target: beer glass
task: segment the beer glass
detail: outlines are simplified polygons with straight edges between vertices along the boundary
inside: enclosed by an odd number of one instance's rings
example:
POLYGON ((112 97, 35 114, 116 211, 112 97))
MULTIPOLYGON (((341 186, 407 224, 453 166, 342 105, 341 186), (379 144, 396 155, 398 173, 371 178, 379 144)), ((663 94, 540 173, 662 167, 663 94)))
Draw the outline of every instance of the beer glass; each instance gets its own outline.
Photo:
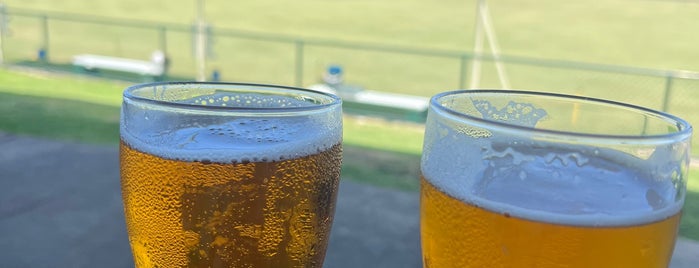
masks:
POLYGON ((421 235, 424 267, 667 267, 672 254, 685 194, 692 128, 686 121, 671 115, 636 106, 603 100, 546 93, 492 90, 450 91, 436 95, 430 101, 421 162, 421 235))
POLYGON ((121 113, 120 144, 121 183, 127 229, 136 267, 322 267, 334 212, 341 162, 342 119, 340 99, 333 95, 295 88, 266 85, 222 83, 179 83, 172 82, 136 85, 125 90, 121 113))

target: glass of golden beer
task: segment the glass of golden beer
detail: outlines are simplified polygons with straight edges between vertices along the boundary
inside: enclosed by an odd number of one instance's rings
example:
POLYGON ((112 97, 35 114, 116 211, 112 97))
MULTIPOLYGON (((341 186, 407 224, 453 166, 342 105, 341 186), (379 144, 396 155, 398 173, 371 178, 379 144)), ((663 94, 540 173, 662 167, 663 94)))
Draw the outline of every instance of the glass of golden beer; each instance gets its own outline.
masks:
POLYGON ((595 267, 667 267, 672 254, 685 195, 692 128, 686 121, 671 115, 636 106, 603 100, 547 93, 495 90, 448 91, 437 95, 430 100, 421 164, 421 239, 424 267, 595 267))
POLYGON ((120 129, 120 172, 126 224, 136 267, 322 267, 333 217, 340 173, 342 129, 341 99, 333 95, 295 88, 252 84, 172 82, 136 85, 124 91, 120 129))

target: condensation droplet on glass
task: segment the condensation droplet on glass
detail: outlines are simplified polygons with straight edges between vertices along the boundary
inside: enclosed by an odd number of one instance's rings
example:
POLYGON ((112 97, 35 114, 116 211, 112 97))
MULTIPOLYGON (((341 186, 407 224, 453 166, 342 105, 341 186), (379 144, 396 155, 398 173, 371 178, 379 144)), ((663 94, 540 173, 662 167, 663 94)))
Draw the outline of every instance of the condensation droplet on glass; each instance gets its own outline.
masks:
POLYGON ((662 197, 653 189, 648 189, 646 193, 646 199, 649 205, 655 210, 662 208, 664 203, 662 197))
POLYGON ((519 177, 521 180, 525 180, 527 178, 527 174, 523 169, 521 172, 520 170, 519 177))
POLYGON ((544 158, 545 158, 546 165, 547 164, 552 164, 554 160, 558 157, 557 154, 553 153, 547 153, 544 158))

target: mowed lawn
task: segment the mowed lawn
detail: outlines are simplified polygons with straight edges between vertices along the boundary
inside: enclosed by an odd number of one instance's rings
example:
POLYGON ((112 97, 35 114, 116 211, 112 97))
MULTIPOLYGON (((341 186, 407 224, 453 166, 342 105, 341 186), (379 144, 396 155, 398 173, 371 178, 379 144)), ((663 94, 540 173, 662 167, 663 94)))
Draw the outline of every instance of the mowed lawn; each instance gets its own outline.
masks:
MULTIPOLYGON (((474 39, 476 0, 444 0, 440 2, 415 0, 332 1, 318 0, 283 1, 275 0, 244 0, 240 1, 206 0, 204 10, 206 20, 214 27, 206 68, 207 77, 216 69, 224 81, 254 82, 296 85, 298 42, 280 42, 223 35, 226 29, 246 34, 281 37, 296 41, 352 42, 349 46, 305 45, 302 51, 302 87, 317 83, 329 64, 344 66, 346 83, 373 90, 427 96, 469 84, 472 66, 468 60, 462 77, 462 58, 456 57, 430 56, 392 52, 392 47, 469 53, 473 51, 474 39), (372 51, 355 48, 358 43, 390 48, 385 51, 372 51)), ((503 0, 488 1, 494 29, 503 55, 663 69, 699 71, 698 35, 689 33, 699 27, 699 5, 691 1, 657 1, 613 0, 596 3, 548 0, 503 0)), ((668 97, 668 111, 699 126, 699 113, 695 112, 699 95, 699 79, 668 79, 664 76, 611 73, 596 70, 562 69, 533 64, 506 63, 505 68, 512 87, 518 89, 555 92, 621 101, 662 110, 668 97)), ((153 1, 69 0, 61 1, 9 0, 4 2, 10 14, 28 9, 48 12, 69 13, 69 18, 95 17, 134 22, 171 23, 185 26, 179 30, 168 30, 164 36, 167 52, 172 61, 170 74, 176 79, 191 79, 194 75, 193 41, 189 25, 195 20, 196 1, 153 1)), ((160 29, 82 23, 64 19, 48 19, 47 24, 49 58, 52 64, 67 67, 73 55, 89 53, 147 60, 152 51, 161 48, 160 29)), ((3 43, 5 61, 27 65, 36 59, 37 50, 43 46, 43 24, 37 17, 11 16, 3 43)), ((493 62, 484 62, 481 88, 501 88, 493 62)), ((695 147, 699 149, 699 138, 695 138, 695 147)))
MULTIPOLYGON (((699 29, 699 5, 691 1, 659 1, 613 0, 597 2, 593 5, 583 1, 529 0, 490 0, 489 4, 494 28, 504 54, 669 69, 696 70, 699 55, 694 51, 699 36, 688 33, 688 29, 699 29)), ((212 26, 305 38, 316 38, 465 51, 473 51, 476 0, 442 0, 438 2, 418 0, 376 0, 342 1, 308 0, 285 1, 273 0, 205 0, 204 16, 212 26)), ((54 1, 32 0, 5 0, 8 10, 23 8, 101 16, 131 20, 191 24, 196 16, 196 1, 134 0, 72 0, 54 1)), ((55 53, 61 55, 60 50, 69 45, 92 50, 92 42, 103 41, 112 52, 127 51, 135 47, 152 45, 151 40, 131 39, 128 34, 113 35, 109 27, 101 25, 98 30, 74 34, 83 34, 83 38, 63 40, 54 37, 55 53)), ((41 38, 32 32, 12 32, 13 36, 27 40, 41 38)), ((14 19, 9 25, 25 23, 14 19)), ((62 27, 57 21, 53 27, 62 27)), ((192 54, 188 50, 177 52, 192 54)))
MULTIPOLYGON (((279 42, 224 36, 216 29, 232 29, 243 33, 281 36, 299 41, 306 40, 344 41, 392 47, 460 52, 473 52, 476 0, 443 0, 438 2, 418 0, 329 1, 319 0, 280 1, 276 0, 244 0, 240 1, 206 0, 204 8, 205 19, 214 27, 209 56, 206 74, 218 69, 225 80, 294 84, 297 49, 295 42, 279 42)), ((699 54, 695 49, 699 36, 688 30, 699 28, 699 5, 689 1, 658 1, 612 0, 591 4, 581 1, 531 0, 488 1, 494 29, 503 55, 507 55, 663 69, 698 71, 699 54)), ((337 47, 322 45, 307 45, 303 51, 303 86, 316 83, 328 64, 339 64, 345 67, 347 81, 369 89, 426 96, 445 90, 454 89, 460 85, 461 58, 359 50, 349 47, 337 47)), ((67 0, 63 1, 10 0, 4 1, 10 13, 24 9, 75 14, 68 17, 79 18, 83 15, 105 17, 117 20, 174 23, 185 26, 183 31, 170 31, 165 35, 167 51, 172 60, 171 73, 178 76, 193 77, 195 73, 190 25, 196 17, 196 1, 126 0, 67 0)), ((609 75, 593 71, 563 70, 517 64, 505 64, 513 88, 547 90, 632 101, 648 105, 661 105, 654 101, 658 95, 652 90, 662 90, 665 80, 641 76, 609 75), (625 97, 639 94, 641 99, 625 97), (623 91, 607 95, 611 91, 623 91)), ((111 26, 107 24, 87 24, 58 19, 47 21, 49 37, 48 45, 50 60, 66 64, 74 54, 88 53, 146 59, 153 50, 160 48, 160 29, 111 26)), ((6 60, 21 61, 36 59, 37 49, 43 46, 43 23, 36 17, 11 16, 8 33, 3 42, 6 60)), ((482 87, 500 87, 493 64, 484 64, 482 87)))

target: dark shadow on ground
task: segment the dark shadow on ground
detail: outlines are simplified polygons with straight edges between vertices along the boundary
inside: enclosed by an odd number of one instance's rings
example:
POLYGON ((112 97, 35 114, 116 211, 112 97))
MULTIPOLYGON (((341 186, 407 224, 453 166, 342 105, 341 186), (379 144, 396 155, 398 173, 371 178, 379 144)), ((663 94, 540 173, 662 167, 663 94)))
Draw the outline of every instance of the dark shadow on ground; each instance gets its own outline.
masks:
POLYGON ((0 130, 8 132, 56 139, 88 142, 93 143, 117 143, 119 138, 119 107, 57 98, 30 96, 0 92, 0 130))
POLYGON ((398 189, 410 191, 417 191, 419 188, 419 183, 420 155, 381 150, 350 145, 344 144, 342 175, 345 178, 378 186, 398 189))

